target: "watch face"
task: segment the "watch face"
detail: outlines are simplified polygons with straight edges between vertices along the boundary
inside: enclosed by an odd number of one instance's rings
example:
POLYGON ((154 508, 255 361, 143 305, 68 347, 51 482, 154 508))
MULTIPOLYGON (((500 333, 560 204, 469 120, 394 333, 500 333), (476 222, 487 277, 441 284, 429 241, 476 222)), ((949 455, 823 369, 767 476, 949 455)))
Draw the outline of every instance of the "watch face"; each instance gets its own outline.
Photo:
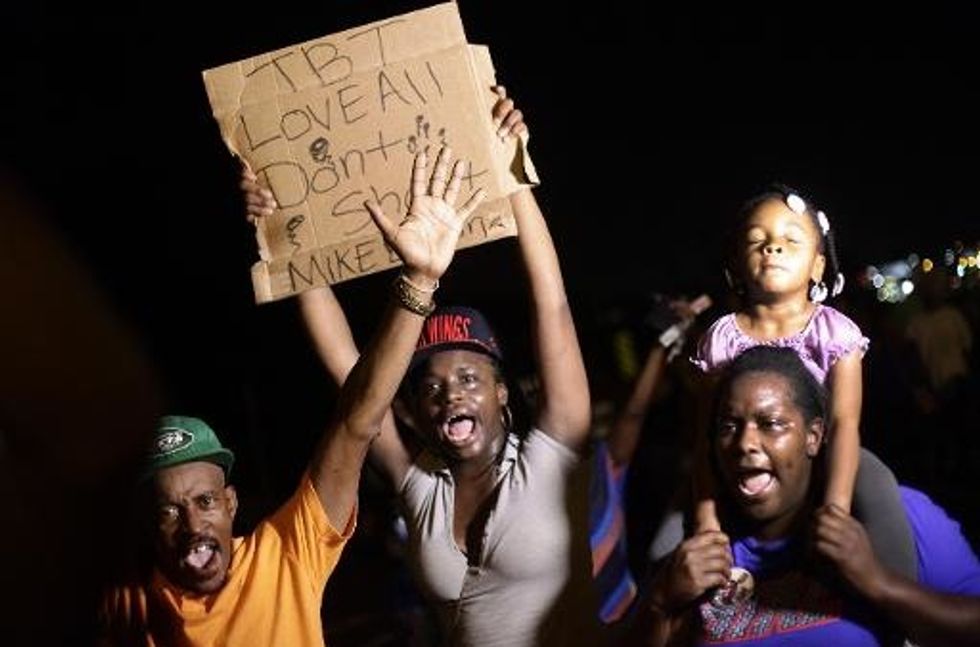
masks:
POLYGON ((717 589, 711 599, 712 605, 721 607, 724 606, 734 606, 746 600, 751 597, 754 590, 754 578, 750 572, 740 567, 733 567, 730 574, 729 581, 723 586, 717 589))

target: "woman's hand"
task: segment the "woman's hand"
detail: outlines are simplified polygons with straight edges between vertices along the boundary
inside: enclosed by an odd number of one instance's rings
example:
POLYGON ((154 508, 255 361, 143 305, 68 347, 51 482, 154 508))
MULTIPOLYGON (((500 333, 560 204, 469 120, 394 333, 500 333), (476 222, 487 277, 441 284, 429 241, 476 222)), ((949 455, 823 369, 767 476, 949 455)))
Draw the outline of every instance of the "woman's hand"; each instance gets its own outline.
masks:
POLYGON ((882 567, 876 557, 864 527, 856 519, 834 504, 827 504, 818 509, 814 514, 813 535, 814 544, 818 553, 828 559, 837 569, 842 579, 860 593, 872 597, 876 592, 876 588, 884 581, 882 567))
POLYGON ((523 119, 523 113, 515 107, 514 100, 507 98, 506 87, 500 85, 492 87, 492 91, 499 97, 492 110, 493 125, 497 128, 495 135, 504 141, 509 137, 529 137, 528 128, 523 119))
POLYGON ((701 596, 710 589, 726 585, 731 572, 732 560, 730 544, 727 536, 721 532, 711 530, 697 534, 684 541, 675 551, 655 578, 651 594, 651 603, 669 614, 675 613, 701 596))
POLYGON ((278 206, 271 191, 259 185, 257 176, 247 167, 243 166, 241 176, 240 188, 242 192, 246 208, 246 219, 250 222, 254 222, 256 218, 271 216, 278 206))
POLYGON ((452 258, 465 221, 485 197, 485 189, 479 188, 459 209, 455 207, 466 165, 460 160, 456 161, 448 178, 450 150, 444 146, 438 154, 431 179, 426 183, 428 164, 427 152, 423 150, 416 155, 412 173, 411 198, 408 213, 397 226, 388 219, 377 202, 367 201, 365 206, 381 231, 388 245, 404 263, 406 275, 415 282, 424 281, 434 284, 446 270, 452 258))

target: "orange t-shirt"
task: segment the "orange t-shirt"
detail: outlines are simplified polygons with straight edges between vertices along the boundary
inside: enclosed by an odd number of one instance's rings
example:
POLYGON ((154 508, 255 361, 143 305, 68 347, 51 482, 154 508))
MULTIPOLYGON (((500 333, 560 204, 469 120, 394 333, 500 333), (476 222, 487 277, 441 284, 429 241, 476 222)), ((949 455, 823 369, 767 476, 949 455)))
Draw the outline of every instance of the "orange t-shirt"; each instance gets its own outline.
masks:
POLYGON ((250 536, 233 539, 232 558, 226 583, 218 593, 203 596, 191 595, 171 583, 157 570, 148 584, 123 586, 111 590, 105 601, 106 645, 160 647, 222 647, 287 645, 291 647, 325 646, 320 610, 324 588, 355 525, 356 509, 352 514, 342 535, 331 525, 309 477, 305 474, 297 492, 273 515, 260 523, 250 536))

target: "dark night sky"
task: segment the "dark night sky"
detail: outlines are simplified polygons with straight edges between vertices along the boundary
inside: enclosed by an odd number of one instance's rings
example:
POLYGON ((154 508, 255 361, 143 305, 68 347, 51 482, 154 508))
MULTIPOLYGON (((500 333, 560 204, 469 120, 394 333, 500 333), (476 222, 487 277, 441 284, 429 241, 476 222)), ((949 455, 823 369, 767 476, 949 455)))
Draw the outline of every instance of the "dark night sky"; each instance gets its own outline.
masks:
MULTIPOLYGON (((490 44, 499 77, 519 100, 534 134, 531 147, 544 183, 538 192, 558 243, 581 328, 587 332, 603 306, 650 292, 721 291, 718 262, 722 227, 742 200, 774 178, 802 188, 827 211, 839 234, 843 259, 851 269, 916 251, 934 253, 952 239, 980 239, 975 176, 978 170, 980 92, 976 72, 980 35, 966 11, 932 3, 865 16, 812 3, 793 10, 674 8, 600 2, 602 13, 559 5, 501 0, 461 3, 469 41, 490 44)), ((245 11, 245 3, 155 3, 152 8, 111 12, 92 3, 34 4, 6 20, 12 56, 4 68, 4 163, 41 201, 95 270, 125 314, 142 331, 161 368, 174 406, 209 416, 227 428, 256 421, 268 425, 271 414, 243 412, 247 402, 295 398, 296 410, 315 408, 315 395, 297 386, 298 376, 318 375, 289 302, 255 308, 247 270, 256 254, 238 202, 236 170, 211 117, 199 73, 204 69, 430 3, 345 2, 277 3, 245 11)), ((514 244, 505 242, 460 254, 441 298, 447 301, 466 299, 486 308, 515 347, 522 343, 523 315, 510 316, 511 306, 523 304, 514 244)), ((384 275, 345 285, 339 291, 363 337, 389 279, 384 275)))

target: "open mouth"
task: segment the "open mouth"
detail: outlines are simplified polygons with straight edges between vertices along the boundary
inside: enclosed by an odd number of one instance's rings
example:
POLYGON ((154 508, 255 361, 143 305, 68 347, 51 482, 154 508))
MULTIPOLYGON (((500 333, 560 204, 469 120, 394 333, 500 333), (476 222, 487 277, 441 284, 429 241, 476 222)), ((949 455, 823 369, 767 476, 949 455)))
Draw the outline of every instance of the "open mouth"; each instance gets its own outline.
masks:
POLYGON ((745 498, 757 498, 762 496, 768 492, 775 484, 775 479, 773 473, 767 470, 757 469, 740 470, 737 475, 737 485, 740 492, 745 498))
POLYGON ((200 573, 204 573, 210 570, 216 566, 216 556, 218 552, 217 544, 212 540, 200 540, 191 544, 182 561, 188 567, 195 572, 200 573))
POLYGON ((471 416, 463 414, 458 414, 449 417, 442 425, 442 431, 445 438, 455 445, 460 445, 464 444, 472 438, 475 430, 475 418, 471 416))

